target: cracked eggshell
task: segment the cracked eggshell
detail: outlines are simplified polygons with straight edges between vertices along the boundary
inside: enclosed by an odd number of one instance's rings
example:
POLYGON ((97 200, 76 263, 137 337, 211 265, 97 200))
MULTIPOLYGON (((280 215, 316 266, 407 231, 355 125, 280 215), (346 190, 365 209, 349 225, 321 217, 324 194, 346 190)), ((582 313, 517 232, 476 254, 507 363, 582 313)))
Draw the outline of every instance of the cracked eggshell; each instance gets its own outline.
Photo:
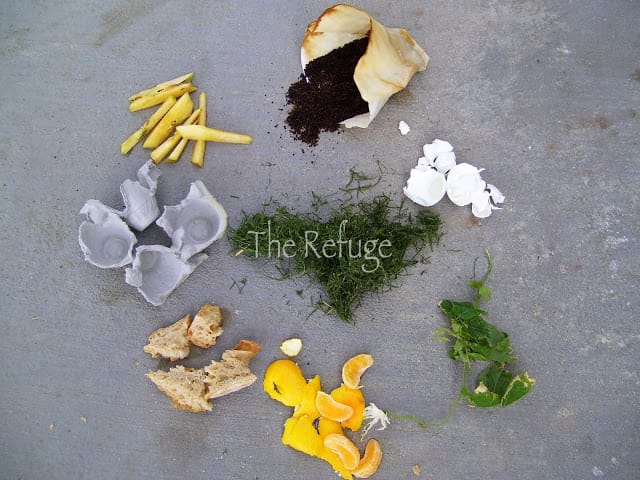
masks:
POLYGON ((449 142, 438 139, 436 139, 430 144, 425 144, 423 147, 423 151, 425 158, 431 162, 434 162, 436 158, 441 154, 448 152, 453 152, 453 147, 449 142))
MULTIPOLYGON (((505 197, 502 193, 498 188, 491 184, 487 184, 486 188, 489 193, 491 201, 494 204, 499 204, 504 203, 505 199, 505 197)), ((499 209, 499 207, 494 206, 493 208, 495 209, 499 209)))
POLYGON ((165 207, 162 216, 155 222, 165 231, 172 241, 172 248, 179 252, 181 258, 186 259, 206 248, 224 235, 227 225, 227 215, 225 209, 210 193, 201 181, 192 182, 188 195, 178 205, 165 207))
POLYGON ((450 200, 457 206, 464 206, 472 203, 474 196, 485 190, 486 184, 482 179, 480 175, 481 170, 467 163, 460 163, 453 167, 448 173, 447 180, 446 192, 450 200))
POLYGON ((456 157, 454 151, 450 151, 441 153, 437 156, 434 162, 434 167, 440 172, 445 174, 449 172, 456 164, 456 157))
POLYGON ((137 241, 136 237, 116 211, 97 200, 88 200, 80 211, 88 219, 80 224, 79 231, 79 243, 86 261, 100 268, 115 268, 127 265, 133 261, 132 250, 137 241))
POLYGON ((433 169, 419 164, 418 167, 412 169, 406 185, 403 190, 404 194, 415 203, 427 207, 433 206, 437 203, 444 197, 447 186, 447 182, 444 174, 433 169))
POLYGON ((493 210, 491 205, 489 193, 486 189, 475 193, 472 199, 472 213, 475 217, 480 218, 486 218, 490 216, 493 210))
POLYGON ((347 5, 339 4, 325 10, 319 18, 308 25, 301 47, 301 59, 303 70, 309 62, 353 41, 369 35, 368 47, 354 70, 354 81, 362 97, 369 105, 369 112, 340 122, 348 128, 355 127, 366 128, 377 115, 389 98, 406 87, 415 73, 426 69, 429 57, 406 30, 398 28, 387 28, 369 16, 366 11, 347 5))
POLYGON ((161 174, 160 170, 149 159, 138 171, 138 181, 133 181, 129 179, 125 180, 121 185, 120 189, 123 199, 125 207, 121 214, 128 224, 139 231, 143 231, 160 216, 160 212, 155 195, 157 187, 157 180, 161 174))
POLYGON ((208 256, 204 254, 197 255, 188 260, 181 259, 179 252, 174 249, 159 245, 145 245, 137 247, 135 258, 131 267, 127 268, 125 272, 125 282, 136 287, 146 300, 154 306, 162 305, 168 297, 208 256))

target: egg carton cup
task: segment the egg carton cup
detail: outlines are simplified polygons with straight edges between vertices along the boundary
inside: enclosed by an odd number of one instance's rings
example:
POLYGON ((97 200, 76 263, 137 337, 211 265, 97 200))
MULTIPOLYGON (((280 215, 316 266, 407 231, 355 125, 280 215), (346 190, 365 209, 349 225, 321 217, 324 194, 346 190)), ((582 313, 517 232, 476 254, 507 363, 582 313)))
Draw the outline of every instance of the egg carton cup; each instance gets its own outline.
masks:
POLYGON ((222 237, 227 227, 227 215, 225 210, 201 181, 193 182, 186 197, 177 205, 164 207, 162 217, 155 196, 160 170, 149 160, 138 170, 138 181, 126 180, 119 187, 126 207, 121 211, 112 208, 95 199, 88 200, 79 212, 87 218, 79 226, 79 243, 86 261, 100 268, 118 268, 130 265, 125 272, 125 282, 135 287, 148 302, 156 306, 162 305, 173 291, 203 262, 208 258, 206 254, 200 252, 222 237), (171 246, 153 245, 140 245, 133 251, 138 239, 131 229, 143 231, 155 221, 171 239, 171 246))

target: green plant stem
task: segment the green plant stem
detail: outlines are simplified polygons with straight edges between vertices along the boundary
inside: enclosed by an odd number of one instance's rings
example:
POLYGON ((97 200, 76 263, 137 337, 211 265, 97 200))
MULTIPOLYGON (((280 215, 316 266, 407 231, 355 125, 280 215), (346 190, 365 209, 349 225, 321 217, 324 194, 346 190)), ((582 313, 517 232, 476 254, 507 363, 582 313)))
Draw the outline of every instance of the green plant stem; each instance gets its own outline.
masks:
MULTIPOLYGON (((485 287, 486 282, 492 273, 493 265, 492 259, 488 249, 485 249, 485 254, 487 261, 488 266, 486 271, 482 279, 478 283, 476 296, 474 304, 477 307, 479 307, 483 299, 483 298, 480 292, 481 288, 485 287)), ((473 277, 475 278, 476 263, 478 259, 476 258, 473 265, 473 277)))
POLYGON ((426 422, 426 421, 416 416, 408 415, 401 415, 390 412, 385 412, 389 417, 397 419, 412 421, 418 424, 418 426, 425 428, 437 428, 446 425, 453 415, 463 397, 465 397, 466 387, 466 375, 470 365, 464 362, 462 376, 462 384, 458 395, 450 407, 445 417, 442 421, 435 423, 426 422))

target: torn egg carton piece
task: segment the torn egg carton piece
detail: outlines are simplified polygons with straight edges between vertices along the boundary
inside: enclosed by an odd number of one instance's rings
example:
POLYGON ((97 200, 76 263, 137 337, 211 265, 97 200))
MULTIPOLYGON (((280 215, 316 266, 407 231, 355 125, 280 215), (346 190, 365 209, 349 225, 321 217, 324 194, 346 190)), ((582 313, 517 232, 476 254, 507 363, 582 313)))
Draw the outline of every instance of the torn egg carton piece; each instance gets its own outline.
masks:
POLYGON ((183 259, 189 258, 196 253, 200 252, 222 236, 227 226, 227 214, 222 206, 209 192, 201 181, 196 181, 191 184, 189 192, 185 199, 178 206, 165 206, 163 214, 155 223, 163 228, 172 241, 173 248, 179 251, 183 259))
POLYGON ((223 207, 210 193, 201 181, 192 182, 188 195, 178 205, 165 207, 162 217, 158 218, 160 212, 155 195, 160 171, 150 160, 138 170, 138 181, 125 180, 120 188, 125 207, 121 212, 95 200, 88 200, 80 211, 86 218, 79 227, 79 243, 86 261, 99 268, 117 268, 132 264, 125 272, 125 281, 136 288, 150 304, 157 306, 165 302, 168 296, 208 257, 201 251, 223 236, 227 226, 227 214, 223 207), (157 219, 157 223, 171 239, 171 246, 151 245, 138 246, 133 256, 133 248, 138 241, 130 227, 142 232, 157 219))
POLYGON ((126 180, 122 183, 120 189, 125 207, 120 214, 130 226, 139 231, 143 231, 157 219, 160 213, 155 194, 157 189, 157 181, 161 172, 150 159, 139 169, 137 175, 138 181, 126 180))
POLYGON ((133 265, 125 270, 125 279, 126 283, 137 288, 144 298, 154 306, 162 305, 168 297, 208 256, 203 253, 186 260, 182 258, 178 250, 160 245, 143 245, 136 248, 136 254, 133 265))
POLYGON ((120 217, 118 213, 98 200, 88 200, 79 213, 86 215, 86 221, 82 222, 79 229, 79 243, 86 261, 100 268, 115 268, 125 266, 133 261, 132 251, 137 239, 126 224, 120 217))
POLYGON ((120 188, 125 208, 121 211, 107 206, 98 200, 92 199, 87 201, 79 212, 87 218, 79 227, 79 242, 86 260, 90 263, 101 268, 117 268, 131 263, 133 259, 131 253, 132 248, 138 241, 126 224, 141 232, 157 219, 160 213, 155 196, 157 181, 161 173, 155 166, 152 161, 148 161, 137 172, 138 181, 125 180, 120 188))
POLYGON ((201 181, 196 181, 191 184, 188 195, 178 205, 165 207, 163 215, 155 222, 165 231, 172 241, 171 247, 156 245, 137 247, 135 259, 131 267, 127 268, 125 281, 136 288, 148 302, 156 306, 163 304, 171 293, 208 257, 201 251, 223 236, 227 226, 227 215, 225 209, 210 193, 201 181))

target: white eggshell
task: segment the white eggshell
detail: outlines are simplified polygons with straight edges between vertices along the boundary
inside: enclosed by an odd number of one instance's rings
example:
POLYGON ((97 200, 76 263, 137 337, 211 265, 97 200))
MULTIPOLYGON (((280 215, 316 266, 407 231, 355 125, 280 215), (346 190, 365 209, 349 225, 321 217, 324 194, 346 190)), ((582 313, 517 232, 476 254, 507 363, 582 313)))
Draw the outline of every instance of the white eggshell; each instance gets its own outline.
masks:
POLYGON ((455 205, 462 206, 470 204, 474 195, 477 194, 485 189, 486 184, 482 179, 480 175, 480 170, 473 166, 467 163, 461 163, 452 168, 449 172, 447 178, 447 183, 446 192, 449 198, 455 205))
POLYGON ((403 190, 405 195, 417 204, 427 207, 434 205, 440 201, 445 194, 447 183, 444 174, 433 169, 413 168, 406 185, 403 190))

